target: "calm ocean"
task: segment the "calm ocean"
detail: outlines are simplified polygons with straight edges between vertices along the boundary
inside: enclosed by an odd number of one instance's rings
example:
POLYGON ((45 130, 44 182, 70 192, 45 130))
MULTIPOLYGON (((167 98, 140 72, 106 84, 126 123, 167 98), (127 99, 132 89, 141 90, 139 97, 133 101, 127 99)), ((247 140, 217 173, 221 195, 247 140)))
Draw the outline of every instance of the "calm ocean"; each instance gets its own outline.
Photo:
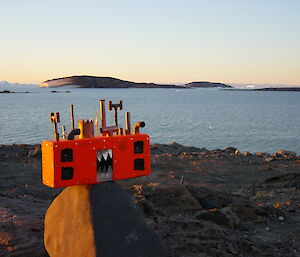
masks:
MULTIPOLYGON (((69 104, 74 103, 75 118, 94 118, 99 109, 98 99, 106 99, 115 102, 119 99, 123 100, 123 111, 119 112, 119 119, 124 128, 124 111, 131 111, 132 123, 142 120, 146 122, 146 126, 142 131, 150 134, 152 143, 166 143, 177 142, 181 144, 212 149, 234 146, 242 151, 259 152, 274 152, 280 149, 291 150, 300 154, 300 92, 264 92, 238 91, 211 89, 92 89, 70 88, 41 88, 21 86, 7 87, 1 86, 0 90, 23 91, 30 91, 30 94, 0 94, 0 144, 39 143, 44 139, 52 139, 52 126, 49 122, 49 112, 61 112, 61 125, 65 124, 68 130, 70 128, 69 115, 69 104), (62 92, 69 90, 71 93, 51 93, 51 89, 62 92)), ((109 113, 110 122, 112 125, 112 113, 109 113)))

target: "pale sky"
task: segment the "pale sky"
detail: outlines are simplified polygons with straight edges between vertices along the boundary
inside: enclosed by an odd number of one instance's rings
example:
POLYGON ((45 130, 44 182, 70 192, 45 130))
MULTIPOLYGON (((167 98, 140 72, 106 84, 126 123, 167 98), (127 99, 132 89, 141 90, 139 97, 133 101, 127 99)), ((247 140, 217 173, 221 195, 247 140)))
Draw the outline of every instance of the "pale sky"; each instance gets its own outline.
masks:
POLYGON ((0 81, 5 80, 14 83, 39 83, 45 80, 64 76, 79 75, 109 76, 137 82, 176 83, 184 83, 194 81, 211 81, 227 83, 248 83, 300 85, 300 0, 138 0, 48 0, 0 0, 0 81))

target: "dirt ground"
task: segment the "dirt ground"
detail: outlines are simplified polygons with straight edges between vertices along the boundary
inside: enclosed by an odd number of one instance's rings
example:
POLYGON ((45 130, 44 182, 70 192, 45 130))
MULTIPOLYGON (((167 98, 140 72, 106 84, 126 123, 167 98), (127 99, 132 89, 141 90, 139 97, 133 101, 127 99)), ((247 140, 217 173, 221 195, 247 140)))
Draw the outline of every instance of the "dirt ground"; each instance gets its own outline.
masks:
MULTIPOLYGON (((152 175, 118 182, 126 189, 134 201, 141 209, 148 224, 155 229, 167 250, 170 257, 239 256, 282 256, 287 257, 300 256, 300 157, 291 152, 280 152, 272 155, 263 153, 241 153, 235 148, 209 151, 192 147, 187 147, 175 143, 168 145, 152 145, 152 175)), ((28 145, 8 146, 0 146, 0 256, 48 256, 43 246, 43 220, 47 208, 62 189, 51 189, 41 184, 41 163, 39 146, 28 145)))

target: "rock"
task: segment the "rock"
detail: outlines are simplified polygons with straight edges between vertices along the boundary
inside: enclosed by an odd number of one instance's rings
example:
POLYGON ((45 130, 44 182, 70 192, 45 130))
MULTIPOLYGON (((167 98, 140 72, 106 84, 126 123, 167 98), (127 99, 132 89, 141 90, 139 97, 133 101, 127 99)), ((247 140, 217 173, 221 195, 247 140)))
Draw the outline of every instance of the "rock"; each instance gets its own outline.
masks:
POLYGON ((40 145, 36 145, 34 148, 29 150, 27 156, 28 158, 35 157, 39 156, 40 158, 41 154, 41 147, 40 145))
POLYGON ((154 144, 152 145, 151 146, 151 152, 153 150, 157 150, 158 148, 158 144, 154 144))
POLYGON ((283 150, 279 150, 275 153, 279 153, 277 154, 289 157, 296 157, 296 153, 292 151, 283 150))
POLYGON ((203 208, 207 210, 212 209, 219 208, 219 206, 213 201, 203 197, 199 197, 198 200, 200 204, 201 204, 203 208))
MULTIPOLYGON (((299 250, 300 172, 300 160, 291 161, 284 157, 274 158, 274 162, 262 162, 268 155, 262 157, 252 156, 248 157, 238 156, 223 153, 223 158, 214 160, 210 157, 210 153, 201 149, 191 151, 200 153, 197 160, 191 160, 186 157, 179 161, 177 155, 173 154, 166 158, 163 154, 174 151, 170 145, 159 145, 152 156, 153 161, 153 175, 135 180, 127 180, 119 181, 137 201, 137 206, 142 208, 147 224, 153 227, 166 247, 169 255, 174 257, 185 256, 193 257, 208 256, 246 256, 250 257, 263 256, 275 256, 296 257, 299 250), (220 207, 229 207, 240 220, 240 224, 233 229, 223 225, 218 225, 213 220, 195 219, 194 215, 202 209, 199 198, 209 199, 220 207), (184 186, 177 185, 181 176, 184 176, 186 182, 184 186), (138 184, 141 190, 131 190, 132 186, 138 184), (141 191, 141 197, 135 197, 136 191, 141 191), (285 217, 283 223, 278 220, 279 216, 285 217), (275 208, 275 203, 280 203, 279 208, 275 208), (173 175, 174 179, 170 179, 169 175, 173 175), (252 165, 247 160, 253 160, 252 165), (272 167, 272 172, 268 171, 272 167)), ((1 146, 0 149, 0 256, 16 256, 44 257, 49 256, 44 249, 44 216, 49 205, 63 189, 53 189, 43 186, 40 182, 40 159, 35 157, 30 159, 26 158, 29 150, 34 149, 35 145, 1 146), (12 192, 17 188, 24 188, 28 194, 19 196, 12 192), (10 154, 11 158, 4 158, 4 154, 10 154), (15 160, 16 153, 21 157, 15 160)), ((188 148, 183 151, 189 152, 188 148)))
POLYGON ((263 157, 267 155, 266 153, 260 152, 256 152, 255 155, 261 157, 263 157))
POLYGON ((195 214, 195 218, 204 220, 211 221, 221 226, 224 226, 229 228, 233 228, 239 224, 240 222, 240 220, 232 210, 228 207, 223 207, 225 208, 217 209, 213 209, 206 211, 201 211, 195 214))
POLYGON ((246 156, 250 156, 252 154, 249 152, 244 152, 243 155, 246 156))
POLYGON ((35 157, 36 156, 41 156, 41 145, 37 145, 34 150, 35 157))
POLYGON ((274 157, 268 157, 262 160, 265 162, 270 162, 274 160, 274 157))
POLYGON ((273 156, 274 157, 278 158, 282 157, 282 155, 278 153, 274 153, 273 156))
POLYGON ((260 207, 250 203, 242 203, 236 202, 229 205, 230 209, 235 213, 242 219, 249 219, 256 223, 259 223, 266 222, 270 216, 274 215, 273 210, 274 212, 274 208, 268 207, 260 207))
POLYGON ((27 157, 30 158, 34 156, 35 156, 35 152, 33 148, 32 150, 29 150, 27 157))
POLYGON ((295 212, 295 209, 293 208, 287 208, 286 211, 289 212, 295 212))
POLYGON ((167 186, 151 187, 147 186, 143 187, 143 191, 142 193, 145 198, 149 201, 155 204, 155 211, 160 208, 164 212, 169 214, 181 212, 194 212, 202 208, 198 200, 191 196, 191 192, 185 188, 187 187, 180 185, 170 185, 172 186, 167 186))
POLYGON ((8 197, 10 198, 0 196, 0 256, 15 257, 19 256, 46 257, 47 255, 44 249, 42 240, 43 234, 43 211, 40 205, 35 203, 31 200, 25 198, 13 197, 8 197))
POLYGON ((27 192, 25 188, 15 188, 17 189, 13 190, 13 193, 17 196, 23 196, 27 194, 27 192))
POLYGON ((203 155, 203 156, 207 155, 208 151, 202 151, 198 153, 200 154, 198 155, 203 155))
POLYGON ((237 149, 233 147, 229 147, 224 150, 226 153, 230 153, 234 154, 238 149, 237 149))
POLYGON ((175 142, 174 142, 170 144, 155 144, 151 146, 151 149, 152 153, 156 153, 173 154, 183 154, 185 151, 185 155, 193 154, 194 156, 196 152, 197 153, 202 152, 202 151, 207 153, 208 152, 207 150, 203 148, 201 149, 194 147, 189 147, 181 145, 175 142))
POLYGON ((240 155, 240 151, 238 150, 236 150, 234 154, 236 155, 240 155))
POLYGON ((158 257, 165 256, 163 247, 157 235, 146 223, 140 211, 131 201, 127 193, 123 190, 121 186, 113 182, 108 182, 101 184, 72 186, 65 189, 53 202, 47 211, 45 219, 45 226, 44 239, 46 249, 51 257, 84 257, 110 257, 114 256, 131 257, 136 257, 140 256, 147 257, 158 257))
POLYGON ((151 202, 144 198, 142 198, 142 199, 138 201, 138 204, 142 211, 145 216, 151 215, 150 216, 155 214, 155 208, 153 204, 151 202))

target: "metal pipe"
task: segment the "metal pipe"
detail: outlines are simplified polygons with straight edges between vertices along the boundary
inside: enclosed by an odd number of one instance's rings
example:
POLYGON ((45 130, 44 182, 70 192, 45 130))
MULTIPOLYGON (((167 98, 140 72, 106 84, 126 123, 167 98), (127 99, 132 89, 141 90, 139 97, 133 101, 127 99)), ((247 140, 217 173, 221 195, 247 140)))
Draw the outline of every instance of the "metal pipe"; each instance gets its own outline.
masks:
POLYGON ((122 100, 118 100, 118 106, 121 111, 123 108, 123 101, 122 100))
POLYGON ((118 135, 123 135, 123 128, 118 128, 118 135))
POLYGON ((115 126, 118 126, 118 116, 117 114, 118 110, 122 110, 122 101, 120 100, 119 99, 117 104, 113 104, 112 101, 108 101, 108 110, 110 111, 114 109, 114 120, 115 126))
POLYGON ((125 112, 125 134, 127 135, 131 134, 131 127, 130 116, 130 112, 125 112))
POLYGON ((108 110, 111 111, 112 109, 112 101, 108 101, 108 110))
POLYGON ((106 120, 105 105, 105 100, 100 100, 100 112, 101 126, 102 128, 106 128, 106 120))
POLYGON ((71 126, 71 130, 74 130, 75 128, 74 117, 74 113, 73 104, 70 104, 70 112, 71 126))
POLYGON ((53 125, 54 129, 54 139, 55 141, 59 141, 59 133, 57 131, 57 123, 61 122, 60 121, 60 116, 59 112, 55 112, 57 113, 50 113, 50 122, 53 123, 54 127, 53 125))
POLYGON ((117 111, 115 108, 114 115, 114 122, 115 126, 118 126, 118 120, 117 111))
POLYGON ((69 140, 74 140, 74 139, 76 135, 80 135, 81 132, 80 129, 75 129, 71 131, 70 131, 67 138, 69 140))
POLYGON ((55 120, 54 122, 54 139, 55 141, 59 141, 59 133, 57 131, 57 124, 55 120))
POLYGON ((133 134, 139 134, 139 128, 141 127, 145 127, 145 122, 141 121, 137 122, 134 124, 133 134))
POLYGON ((118 117, 117 112, 118 108, 120 110, 122 110, 122 101, 120 100, 118 100, 118 105, 117 103, 114 107, 114 116, 115 126, 118 126, 118 117))
POLYGON ((96 114, 95 117, 94 121, 95 123, 96 131, 96 135, 99 135, 99 127, 98 118, 98 114, 96 114))
POLYGON ((66 132, 65 127, 66 126, 62 125, 62 138, 65 139, 66 139, 67 135, 66 132))

